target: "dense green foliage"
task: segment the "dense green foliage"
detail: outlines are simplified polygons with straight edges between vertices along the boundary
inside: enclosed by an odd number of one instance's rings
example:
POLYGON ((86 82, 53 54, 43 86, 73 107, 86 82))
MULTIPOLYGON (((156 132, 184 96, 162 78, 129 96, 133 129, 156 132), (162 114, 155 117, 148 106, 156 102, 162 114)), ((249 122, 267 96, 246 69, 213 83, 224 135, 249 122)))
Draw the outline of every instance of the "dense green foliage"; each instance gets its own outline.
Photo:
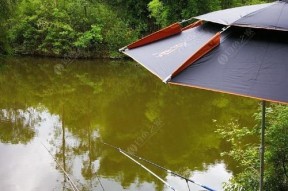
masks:
POLYGON ((247 4, 252 4, 270 1, 268 0, 183 0, 178 1, 166 0, 144 0, 140 1, 128 0, 119 0, 115 1, 101 0, 0 0, 0 53, 6 53, 13 49, 15 53, 36 55, 80 57, 114 57, 118 56, 117 51, 119 48, 144 35, 174 22, 189 18, 193 16, 212 11, 247 4))
POLYGON ((97 3, 92 3, 88 1, 74 1, 70 0, 48 1, 32 0, 34 1, 21 1, 18 5, 16 14, 10 22, 12 26, 9 31, 9 39, 16 51, 23 54, 34 54, 58 56, 63 56, 63 55, 79 57, 90 57, 94 55, 107 56, 112 56, 114 50, 136 38, 138 34, 132 31, 111 9, 108 5, 97 3))
POLYGON ((8 25, 8 19, 10 18, 12 10, 16 2, 16 0, 0 0, 0 54, 8 52, 10 48, 9 45, 7 38, 8 33, 7 35, 8 28, 7 23, 8 25))
MULTIPOLYGON (((265 190, 274 191, 284 191, 288 190, 288 144, 287 146, 288 138, 288 106, 272 105, 267 112, 266 134, 265 169, 265 190)), ((235 175, 229 184, 226 185, 226 191, 232 191, 245 190, 250 191, 257 190, 259 182, 259 166, 260 162, 259 157, 259 143, 252 143, 247 141, 247 137, 256 135, 260 137, 260 129, 259 131, 260 124, 255 128, 251 129, 246 127, 242 127, 236 122, 231 122, 226 128, 218 131, 232 146, 230 152, 224 153, 223 154, 231 157, 238 162, 239 166, 243 169, 241 173, 235 175)), ((256 117, 259 122, 260 120, 260 113, 256 117)))

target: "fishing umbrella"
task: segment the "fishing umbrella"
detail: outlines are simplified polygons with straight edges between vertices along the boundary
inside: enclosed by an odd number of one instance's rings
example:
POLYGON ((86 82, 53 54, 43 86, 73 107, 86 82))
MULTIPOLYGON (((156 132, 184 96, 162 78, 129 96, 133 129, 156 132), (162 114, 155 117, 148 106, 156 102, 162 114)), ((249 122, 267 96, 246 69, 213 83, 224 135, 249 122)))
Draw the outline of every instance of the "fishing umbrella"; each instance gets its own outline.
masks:
POLYGON ((191 87, 254 98, 262 101, 261 150, 260 180, 259 189, 263 191, 264 157, 265 109, 265 102, 268 101, 279 103, 288 103, 288 53, 288 0, 281 0, 276 2, 235 8, 218 11, 198 16, 193 18, 199 20, 187 26, 182 27, 182 23, 192 19, 173 24, 163 29, 145 37, 119 50, 134 59, 151 72, 160 78, 163 82, 178 85, 191 87))

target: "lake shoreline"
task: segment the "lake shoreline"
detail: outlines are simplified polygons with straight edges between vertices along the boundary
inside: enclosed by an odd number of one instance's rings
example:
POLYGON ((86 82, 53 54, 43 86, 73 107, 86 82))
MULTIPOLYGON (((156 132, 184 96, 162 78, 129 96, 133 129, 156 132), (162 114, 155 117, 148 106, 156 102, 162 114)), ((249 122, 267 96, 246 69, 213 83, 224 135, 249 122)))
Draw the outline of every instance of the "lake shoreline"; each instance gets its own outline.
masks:
POLYGON ((125 55, 119 56, 120 57, 102 56, 94 56, 90 57, 78 56, 80 57, 74 56, 67 56, 63 55, 59 56, 43 55, 39 54, 0 54, 0 59, 13 58, 26 58, 24 57, 31 58, 45 58, 56 59, 60 59, 83 60, 112 60, 110 61, 117 60, 123 60, 131 61, 134 60, 125 55))

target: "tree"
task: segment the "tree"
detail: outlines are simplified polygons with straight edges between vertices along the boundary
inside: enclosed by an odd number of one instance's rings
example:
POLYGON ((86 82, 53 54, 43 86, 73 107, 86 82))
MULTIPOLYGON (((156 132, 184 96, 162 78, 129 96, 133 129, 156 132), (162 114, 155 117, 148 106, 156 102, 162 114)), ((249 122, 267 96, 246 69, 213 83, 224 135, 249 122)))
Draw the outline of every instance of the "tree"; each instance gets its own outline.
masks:
POLYGON ((7 40, 8 20, 11 16, 11 11, 16 4, 17 2, 17 0, 0 0, 0 54, 7 53, 8 53, 10 48, 9 44, 7 40))
POLYGON ((82 0, 77 1, 69 0, 63 0, 51 1, 45 0, 41 1, 37 0, 23 1, 16 8, 17 13, 10 22, 9 36, 10 42, 16 52, 24 54, 56 56, 61 58, 64 55, 75 55, 75 57, 112 57, 119 56, 118 49, 132 41, 138 37, 138 32, 131 29, 123 20, 118 17, 117 12, 113 11, 110 6, 103 2, 82 0))

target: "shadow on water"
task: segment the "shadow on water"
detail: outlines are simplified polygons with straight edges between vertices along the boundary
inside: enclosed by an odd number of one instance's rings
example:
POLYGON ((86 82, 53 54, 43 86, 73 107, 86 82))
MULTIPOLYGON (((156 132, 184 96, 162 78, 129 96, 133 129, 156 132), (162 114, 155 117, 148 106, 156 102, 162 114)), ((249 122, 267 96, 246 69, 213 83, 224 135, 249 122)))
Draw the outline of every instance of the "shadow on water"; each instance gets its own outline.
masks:
MULTIPOLYGON (((13 58, 1 60, 0 75, 0 130, 1 152, 8 152, 15 157, 12 162, 2 154, 0 161, 2 166, 13 162, 18 165, 18 169, 9 170, 1 167, 0 179, 6 176, 14 178, 15 171, 21 170, 22 160, 19 155, 24 148, 28 158, 31 150, 39 150, 39 155, 47 158, 38 165, 49 162, 46 170, 50 172, 50 183, 38 181, 31 186, 55 189, 70 189, 67 179, 61 170, 47 154, 40 141, 49 147, 55 158, 74 179, 80 190, 101 190, 101 183, 106 190, 168 190, 164 185, 118 152, 102 144, 100 140, 113 144, 162 165, 188 177, 195 177, 195 172, 206 173, 210 167, 224 164, 223 172, 237 172, 236 164, 225 158, 221 158, 220 153, 228 149, 229 145, 219 138, 215 132, 216 128, 215 121, 223 126, 233 119, 237 119, 242 125, 254 126, 252 115, 257 110, 257 104, 254 100, 189 88, 166 85, 132 62, 126 61, 90 60, 77 60, 71 61, 55 59, 31 58, 13 58), (15 144, 28 146, 19 149, 15 144)), ((187 188, 169 176, 164 172, 148 166, 160 176, 171 183, 176 183, 181 188, 187 188)), ((11 188, 15 189, 20 182, 12 182, 1 180, 0 184, 7 190, 11 188)), ((212 178, 206 178, 203 184, 214 185, 212 178)), ((31 175, 40 172, 26 172, 27 176, 31 175)), ((40 173, 45 175, 45 170, 40 173)))

